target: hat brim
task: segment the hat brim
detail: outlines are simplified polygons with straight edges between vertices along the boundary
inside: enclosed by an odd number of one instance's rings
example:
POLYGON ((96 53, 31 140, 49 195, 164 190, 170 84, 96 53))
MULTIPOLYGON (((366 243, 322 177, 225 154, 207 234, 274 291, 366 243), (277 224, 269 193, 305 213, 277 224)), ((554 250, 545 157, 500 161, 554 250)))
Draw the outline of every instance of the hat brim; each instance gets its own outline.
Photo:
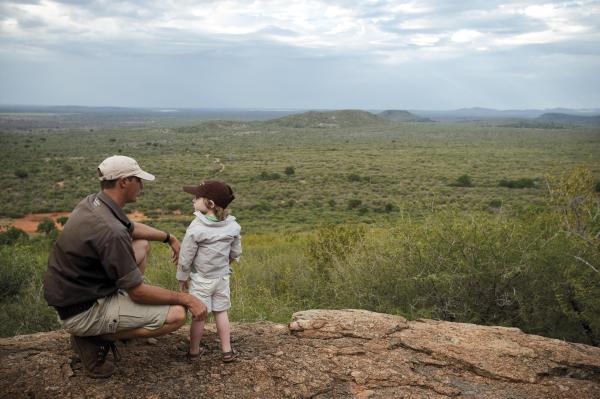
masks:
POLYGON ((183 191, 193 195, 197 197, 199 197, 203 194, 202 187, 203 186, 183 186, 183 191))
POLYGON ((144 180, 151 181, 155 180, 155 176, 151 174, 144 171, 142 171, 134 175, 135 176, 140 178, 144 180))

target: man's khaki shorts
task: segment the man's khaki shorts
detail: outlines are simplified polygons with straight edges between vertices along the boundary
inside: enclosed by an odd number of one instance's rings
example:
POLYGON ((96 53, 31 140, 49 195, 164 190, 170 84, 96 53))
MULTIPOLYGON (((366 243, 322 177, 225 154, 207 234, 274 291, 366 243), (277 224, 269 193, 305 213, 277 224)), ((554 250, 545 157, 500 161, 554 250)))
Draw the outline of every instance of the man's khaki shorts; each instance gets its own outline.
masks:
POLYGON ((152 305, 140 304, 133 302, 126 291, 119 289, 116 293, 108 297, 98 299, 96 303, 88 310, 65 320, 61 321, 63 328, 72 335, 81 336, 93 336, 113 333, 124 330, 128 330, 141 327, 152 330, 156 329, 162 326, 165 322, 170 305, 152 305))

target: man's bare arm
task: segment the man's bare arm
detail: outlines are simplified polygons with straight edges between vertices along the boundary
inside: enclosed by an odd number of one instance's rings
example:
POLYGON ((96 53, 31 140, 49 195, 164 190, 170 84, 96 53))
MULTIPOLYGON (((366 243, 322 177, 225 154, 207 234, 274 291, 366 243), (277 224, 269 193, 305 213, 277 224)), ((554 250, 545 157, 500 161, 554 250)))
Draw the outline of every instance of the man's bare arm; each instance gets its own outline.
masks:
POLYGON ((164 240, 168 238, 168 243, 172 250, 172 255, 171 260, 176 263, 179 255, 180 249, 180 243, 178 239, 174 236, 168 233, 163 231, 141 223, 134 222, 134 229, 132 233, 132 238, 135 240, 142 239, 150 241, 157 241, 164 242, 164 240))

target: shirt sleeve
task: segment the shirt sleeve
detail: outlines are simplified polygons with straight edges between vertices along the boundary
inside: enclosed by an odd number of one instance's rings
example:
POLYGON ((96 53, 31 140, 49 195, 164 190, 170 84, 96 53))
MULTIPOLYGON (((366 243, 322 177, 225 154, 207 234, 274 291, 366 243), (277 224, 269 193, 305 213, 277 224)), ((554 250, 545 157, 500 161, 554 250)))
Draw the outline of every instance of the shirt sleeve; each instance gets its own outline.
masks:
POLYGON ((242 253, 241 238, 240 230, 239 229, 237 233, 234 237, 234 239, 231 246, 229 258, 238 262, 242 253))
POLYGON ((115 236, 108 240, 102 249, 101 258, 102 265, 106 272, 109 278, 115 280, 116 286, 120 289, 127 289, 135 287, 143 282, 143 277, 136 262, 130 238, 125 236, 115 236))
POLYGON ((187 281, 191 272, 191 268, 192 264, 197 252, 198 248, 198 243, 196 242, 196 238, 192 232, 188 230, 185 235, 181 245, 178 262, 176 276, 177 280, 182 281, 187 281))

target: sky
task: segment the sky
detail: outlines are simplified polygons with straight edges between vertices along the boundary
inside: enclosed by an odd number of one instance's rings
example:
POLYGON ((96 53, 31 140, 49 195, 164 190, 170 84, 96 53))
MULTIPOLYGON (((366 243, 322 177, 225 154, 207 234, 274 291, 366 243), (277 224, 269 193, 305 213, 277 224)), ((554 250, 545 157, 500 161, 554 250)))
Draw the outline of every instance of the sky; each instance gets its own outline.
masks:
POLYGON ((501 109, 600 108, 600 1, 496 1, 492 0, 356 1, 286 1, 77 0, 0 0, 0 104, 68 105, 179 108, 322 109, 409 109, 440 110, 476 107, 501 109))

